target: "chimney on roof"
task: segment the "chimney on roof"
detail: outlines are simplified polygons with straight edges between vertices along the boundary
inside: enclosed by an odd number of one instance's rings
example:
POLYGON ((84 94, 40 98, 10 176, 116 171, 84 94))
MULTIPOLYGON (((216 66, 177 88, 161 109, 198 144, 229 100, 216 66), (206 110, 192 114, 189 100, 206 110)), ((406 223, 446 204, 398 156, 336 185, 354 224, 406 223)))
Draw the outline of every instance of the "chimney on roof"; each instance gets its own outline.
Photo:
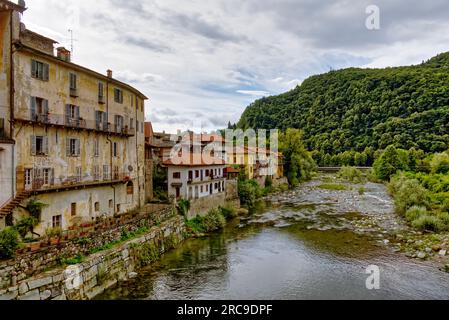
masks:
POLYGON ((108 71, 107 69, 107 76, 108 78, 112 78, 113 76, 113 71, 109 69, 108 71))
POLYGON ((63 61, 70 62, 71 62, 71 52, 65 48, 63 47, 59 47, 55 50, 57 50, 57 58, 63 61))

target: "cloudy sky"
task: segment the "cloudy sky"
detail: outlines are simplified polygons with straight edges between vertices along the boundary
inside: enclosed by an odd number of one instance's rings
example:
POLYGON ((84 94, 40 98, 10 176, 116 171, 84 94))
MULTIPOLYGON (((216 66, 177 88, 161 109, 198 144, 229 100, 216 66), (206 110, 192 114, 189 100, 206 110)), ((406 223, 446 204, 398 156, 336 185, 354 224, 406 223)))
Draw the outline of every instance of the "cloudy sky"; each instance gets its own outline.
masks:
POLYGON ((311 75, 347 67, 379 67, 416 64, 441 52, 449 51, 449 0, 209 0, 143 0, 139 1, 123 0, 27 0, 27 8, 23 20, 28 28, 53 38, 65 46, 70 47, 68 28, 74 30, 74 61, 100 72, 112 68, 115 77, 136 87, 151 98, 147 103, 147 119, 152 121, 156 130, 174 131, 178 129, 209 130, 223 127, 238 120, 245 107, 258 98, 283 92, 293 88, 311 75), (369 30, 366 26, 366 7, 373 4, 380 8, 380 30, 369 30))

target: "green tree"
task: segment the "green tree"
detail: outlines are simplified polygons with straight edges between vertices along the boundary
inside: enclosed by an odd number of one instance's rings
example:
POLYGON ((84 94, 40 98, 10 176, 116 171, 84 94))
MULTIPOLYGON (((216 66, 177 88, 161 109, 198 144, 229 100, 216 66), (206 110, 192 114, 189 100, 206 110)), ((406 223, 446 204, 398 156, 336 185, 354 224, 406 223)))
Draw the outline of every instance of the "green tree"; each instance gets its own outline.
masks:
POLYGON ((396 174, 399 170, 406 170, 408 166, 404 161, 407 161, 393 145, 389 145, 379 158, 375 161, 374 166, 374 172, 377 178, 382 179, 380 180, 388 181, 392 175, 396 174))
POLYGON ((306 149, 302 140, 302 132, 297 129, 289 129, 279 137, 280 145, 280 149, 284 156, 284 161, 285 171, 290 184, 293 186, 297 186, 300 182, 308 180, 312 177, 312 173, 316 170, 316 165, 310 153, 306 149))

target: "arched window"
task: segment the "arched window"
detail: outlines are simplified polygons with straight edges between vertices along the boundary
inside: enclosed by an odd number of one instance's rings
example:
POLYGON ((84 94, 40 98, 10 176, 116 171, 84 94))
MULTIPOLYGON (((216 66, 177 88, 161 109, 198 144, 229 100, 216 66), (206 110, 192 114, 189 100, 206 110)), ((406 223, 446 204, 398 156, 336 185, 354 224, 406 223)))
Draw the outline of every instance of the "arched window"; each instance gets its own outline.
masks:
POLYGON ((134 193, 134 186, 132 181, 129 181, 127 184, 127 194, 129 195, 133 195, 134 193))

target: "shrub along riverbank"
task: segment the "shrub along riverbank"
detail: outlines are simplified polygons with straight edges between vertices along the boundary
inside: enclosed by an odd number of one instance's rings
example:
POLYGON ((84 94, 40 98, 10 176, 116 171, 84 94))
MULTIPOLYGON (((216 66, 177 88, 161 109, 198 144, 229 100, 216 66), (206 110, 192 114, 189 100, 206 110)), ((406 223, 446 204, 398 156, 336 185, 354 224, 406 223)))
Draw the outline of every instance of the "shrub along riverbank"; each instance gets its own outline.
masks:
POLYGON ((412 150, 408 151, 389 146, 377 160, 374 165, 374 173, 377 178, 387 183, 390 193, 394 198, 397 213, 406 219, 408 223, 415 228, 422 231, 444 232, 449 231, 449 155, 447 152, 428 156, 420 155, 412 150))

